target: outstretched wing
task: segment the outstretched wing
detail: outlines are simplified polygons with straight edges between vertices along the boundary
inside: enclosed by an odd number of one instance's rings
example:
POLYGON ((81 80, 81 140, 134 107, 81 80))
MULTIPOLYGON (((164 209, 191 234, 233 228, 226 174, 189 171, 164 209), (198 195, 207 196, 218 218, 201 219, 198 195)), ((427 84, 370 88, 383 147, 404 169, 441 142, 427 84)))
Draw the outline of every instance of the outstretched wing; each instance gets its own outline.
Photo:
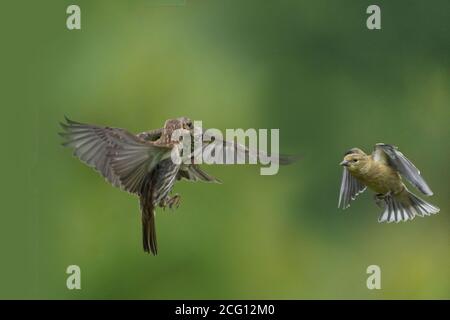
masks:
POLYGON ((356 198, 359 194, 365 191, 366 186, 359 181, 354 177, 352 176, 346 167, 344 167, 343 172, 340 191, 339 199, 338 208, 346 209, 350 206, 350 202, 356 198))
POLYGON ((222 147, 224 158, 229 153, 234 154, 235 160, 240 159, 246 159, 257 161, 264 163, 277 163, 281 165, 285 165, 290 164, 300 159, 300 156, 285 155, 271 154, 270 156, 265 153, 266 152, 250 149, 244 145, 233 141, 221 140, 216 137, 208 132, 208 130, 204 130, 202 138, 203 144, 202 152, 206 148, 210 148, 216 145, 222 147))
POLYGON ((179 180, 184 178, 185 179, 191 181, 200 181, 217 183, 221 183, 222 182, 218 179, 210 175, 201 169, 198 165, 194 164, 189 164, 191 165, 182 165, 179 171, 178 170, 177 179, 179 180))
POLYGON ((398 150, 396 146, 385 144, 380 143, 376 145, 373 154, 374 159, 381 159, 385 158, 389 164, 419 190, 426 195, 430 196, 434 194, 423 178, 420 174, 420 172, 409 159, 408 159, 398 150))
POLYGON ((138 134, 137 133, 137 137, 146 141, 154 141, 160 138, 162 134, 163 130, 163 128, 158 128, 160 129, 149 130, 151 131, 145 131, 138 134))
POLYGON ((73 154, 86 164, 96 170, 103 176, 114 186, 118 187, 132 193, 138 193, 143 180, 148 172, 152 170, 156 164, 170 148, 166 147, 157 146, 152 142, 145 142, 127 131, 123 129, 98 126, 80 123, 70 120, 66 118, 66 123, 60 123, 65 132, 59 134, 66 140, 63 145, 74 149, 73 154))

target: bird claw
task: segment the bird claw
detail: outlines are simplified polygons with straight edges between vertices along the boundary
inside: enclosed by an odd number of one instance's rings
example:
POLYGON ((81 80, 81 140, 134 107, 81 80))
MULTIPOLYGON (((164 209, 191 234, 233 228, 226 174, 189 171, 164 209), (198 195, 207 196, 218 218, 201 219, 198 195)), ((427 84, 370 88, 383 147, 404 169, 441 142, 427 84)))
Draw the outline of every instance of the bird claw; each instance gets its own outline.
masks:
POLYGON ((375 194, 374 197, 375 202, 378 207, 383 208, 384 206, 384 200, 386 196, 387 195, 381 194, 375 194))
POLYGON ((381 208, 385 208, 384 207, 386 203, 386 198, 390 196, 391 195, 391 191, 390 191, 385 194, 376 194, 374 195, 374 199, 376 203, 377 206, 381 208))
POLYGON ((178 208, 180 204, 181 198, 182 197, 178 194, 176 194, 168 199, 167 199, 166 203, 170 209, 178 208))

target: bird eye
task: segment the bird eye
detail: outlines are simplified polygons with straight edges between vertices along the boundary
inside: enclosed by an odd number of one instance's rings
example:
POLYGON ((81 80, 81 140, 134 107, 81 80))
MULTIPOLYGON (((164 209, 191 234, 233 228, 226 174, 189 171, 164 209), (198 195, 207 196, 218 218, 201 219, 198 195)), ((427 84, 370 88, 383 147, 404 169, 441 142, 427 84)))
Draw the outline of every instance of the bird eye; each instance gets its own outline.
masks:
POLYGON ((357 161, 358 163, 358 159, 353 159, 352 162, 356 163, 357 161))

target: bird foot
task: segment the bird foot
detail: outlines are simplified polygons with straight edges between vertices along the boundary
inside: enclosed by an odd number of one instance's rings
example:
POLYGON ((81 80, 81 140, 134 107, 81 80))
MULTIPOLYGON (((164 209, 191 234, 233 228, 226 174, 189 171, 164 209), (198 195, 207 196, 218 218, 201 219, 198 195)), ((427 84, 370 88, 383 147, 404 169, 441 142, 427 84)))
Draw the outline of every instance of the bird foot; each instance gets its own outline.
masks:
POLYGON ((375 194, 374 197, 375 202, 378 207, 383 208, 384 206, 384 200, 386 196, 387 195, 381 194, 375 194))
POLYGON ((170 209, 178 208, 180 204, 181 198, 181 196, 179 194, 175 194, 175 195, 171 197, 167 197, 166 204, 170 209))
POLYGON ((391 192, 389 192, 385 194, 376 194, 374 195, 374 199, 378 207, 383 208, 385 208, 384 207, 386 203, 385 201, 386 197, 390 196, 391 194, 391 192))

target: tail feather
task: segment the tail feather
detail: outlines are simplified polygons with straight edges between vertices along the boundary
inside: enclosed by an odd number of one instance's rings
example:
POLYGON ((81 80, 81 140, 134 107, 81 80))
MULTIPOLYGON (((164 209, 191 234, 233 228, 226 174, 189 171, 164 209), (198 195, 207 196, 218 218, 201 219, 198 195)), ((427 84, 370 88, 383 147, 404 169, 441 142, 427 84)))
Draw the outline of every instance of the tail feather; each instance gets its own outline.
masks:
POLYGON ((384 210, 379 219, 379 222, 396 222, 412 220, 416 216, 424 217, 425 216, 429 216, 436 213, 440 211, 439 208, 421 199, 406 189, 399 194, 395 195, 386 195, 384 199, 385 203, 384 206, 384 210))
POLYGON ((154 208, 151 201, 146 201, 146 199, 141 198, 142 223, 143 247, 145 252, 152 253, 153 255, 157 255, 157 242, 155 220, 155 215, 154 208))

